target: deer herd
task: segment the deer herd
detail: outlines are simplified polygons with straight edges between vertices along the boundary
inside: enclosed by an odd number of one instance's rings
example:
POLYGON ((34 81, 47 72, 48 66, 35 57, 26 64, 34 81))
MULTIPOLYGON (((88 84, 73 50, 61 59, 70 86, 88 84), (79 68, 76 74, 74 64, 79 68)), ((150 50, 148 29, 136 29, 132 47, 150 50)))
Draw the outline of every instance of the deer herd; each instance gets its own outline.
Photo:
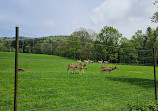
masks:
MULTIPOLYGON (((87 66, 86 68, 88 62, 89 63, 94 63, 94 61, 90 60, 86 60, 82 61, 84 62, 84 65, 82 65, 81 60, 82 59, 77 60, 77 63, 80 65, 72 64, 67 64, 68 68, 67 67, 67 72, 68 74, 71 67, 73 69, 72 73, 75 74, 75 70, 76 70, 80 71, 78 72, 82 74, 83 72, 84 74, 84 70, 82 69, 86 69, 87 71, 87 66)), ((111 72, 111 71, 117 69, 116 65, 115 67, 107 66, 101 66, 101 72, 103 75, 103 71, 109 71, 109 76, 111 72)), ((97 62, 100 64, 102 63, 106 63, 106 64, 110 62, 108 61, 104 61, 102 60, 97 62)))
MULTIPOLYGON (((80 71, 78 72, 82 74, 83 72, 84 74, 84 70, 83 69, 87 70, 87 66, 86 68, 88 62, 89 63, 94 63, 94 61, 90 60, 84 60, 84 65, 82 65, 81 60, 82 59, 77 60, 77 63, 79 63, 79 65, 73 64, 67 64, 68 68, 67 67, 67 72, 68 74, 71 67, 73 69, 72 73, 75 74, 75 70, 76 70, 80 71)), ((111 71, 117 69, 116 65, 115 67, 107 66, 101 66, 101 72, 103 75, 103 71, 109 71, 109 76, 111 72, 111 71)), ((107 63, 105 64, 109 63, 109 61, 105 61, 103 62, 103 60, 97 62, 100 64, 101 63, 107 63)), ((26 72, 25 71, 24 69, 18 69, 18 71, 22 72, 26 72)))

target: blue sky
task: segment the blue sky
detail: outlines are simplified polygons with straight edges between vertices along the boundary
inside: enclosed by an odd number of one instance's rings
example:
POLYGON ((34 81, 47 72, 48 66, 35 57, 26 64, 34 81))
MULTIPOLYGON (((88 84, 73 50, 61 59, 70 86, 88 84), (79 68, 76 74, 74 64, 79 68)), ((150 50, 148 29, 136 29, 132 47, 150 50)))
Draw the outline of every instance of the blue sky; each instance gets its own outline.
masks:
POLYGON ((138 29, 145 31, 148 26, 154 28, 158 25, 155 23, 151 23, 150 18, 156 10, 156 6, 153 5, 154 0, 1 0, 0 5, 0 34, 4 35, 12 35, 14 30, 15 26, 19 26, 21 35, 26 36, 30 36, 34 35, 38 36, 61 35, 69 35, 78 29, 83 28, 90 29, 97 33, 105 26, 112 26, 117 29, 126 37, 130 38, 138 29), (5 29, 8 32, 3 33, 5 29))

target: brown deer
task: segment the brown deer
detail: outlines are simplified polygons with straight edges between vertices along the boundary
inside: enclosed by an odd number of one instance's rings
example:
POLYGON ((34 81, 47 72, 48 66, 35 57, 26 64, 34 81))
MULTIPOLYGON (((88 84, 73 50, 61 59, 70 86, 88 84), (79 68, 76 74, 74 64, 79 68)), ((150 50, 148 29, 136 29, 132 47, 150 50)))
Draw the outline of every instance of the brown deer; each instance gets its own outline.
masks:
POLYGON ((69 69, 72 68, 73 68, 73 72, 71 73, 75 74, 75 70, 78 69, 78 65, 72 64, 68 64, 67 67, 68 65, 67 72, 68 73, 69 73, 69 69))
POLYGON ((81 59, 80 59, 76 61, 78 62, 76 63, 81 63, 81 59))
POLYGON ((99 61, 97 62, 99 63, 103 63, 103 60, 99 61))
POLYGON ((23 69, 18 69, 19 72, 25 72, 25 70, 23 69))
POLYGON ((108 61, 104 61, 105 64, 106 62, 106 64, 110 62, 108 61))
POLYGON ((105 66, 101 66, 101 71, 103 75, 103 71, 109 71, 109 77, 111 72, 111 71, 117 69, 116 65, 115 67, 105 66))
POLYGON ((86 65, 89 61, 88 60, 84 60, 84 62, 86 65))
POLYGON ((94 61, 90 60, 87 61, 90 63, 94 63, 94 61))
MULTIPOLYGON (((82 69, 86 69, 87 70, 86 66, 85 68, 86 64, 84 64, 84 66, 80 63, 79 65, 73 64, 68 64, 67 73, 69 73, 69 69, 72 68, 73 68, 73 72, 71 73, 75 74, 75 70, 77 69, 81 72, 79 73, 82 73, 82 69)), ((84 74, 84 71, 83 72, 84 74)))
POLYGON ((84 71, 83 69, 86 69, 87 70, 86 64, 85 62, 83 66, 81 63, 78 65, 78 69, 79 69, 81 74, 85 72, 84 71), (83 71, 82 72, 82 70, 83 70, 83 71))

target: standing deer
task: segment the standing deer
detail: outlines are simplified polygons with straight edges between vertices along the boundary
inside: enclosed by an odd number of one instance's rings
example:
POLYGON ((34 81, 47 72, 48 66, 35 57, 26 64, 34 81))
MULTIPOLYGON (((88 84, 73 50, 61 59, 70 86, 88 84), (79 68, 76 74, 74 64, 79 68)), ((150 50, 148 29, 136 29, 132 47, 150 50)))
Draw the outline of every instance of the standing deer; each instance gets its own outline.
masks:
POLYGON ((115 67, 105 66, 101 66, 101 71, 103 76, 103 71, 109 71, 109 77, 111 72, 111 71, 117 69, 116 65, 115 67))
POLYGON ((104 63, 109 63, 109 61, 104 61, 104 63))
POLYGON ((85 65, 87 62, 88 64, 88 60, 84 60, 85 65))
POLYGON ((75 70, 79 67, 77 66, 79 65, 71 64, 66 65, 68 66, 67 71, 67 73, 69 73, 69 69, 72 68, 73 68, 73 72, 71 73, 75 74, 75 70))
POLYGON ((79 69, 81 74, 85 72, 84 71, 83 69, 86 69, 87 71, 87 67, 86 66, 85 68, 86 64, 85 62, 83 66, 81 63, 78 65, 78 69, 79 69), (83 70, 83 71, 82 72, 82 70, 83 70))
POLYGON ((94 63, 94 61, 90 60, 87 61, 90 63, 94 63))
POLYGON ((81 63, 81 59, 80 59, 76 61, 78 62, 76 63, 81 63))
MULTIPOLYGON (((81 72, 79 73, 82 73, 82 69, 86 69, 87 70, 86 66, 85 68, 86 64, 84 64, 84 66, 80 63, 79 65, 73 64, 68 64, 67 73, 69 73, 69 69, 72 68, 73 68, 73 72, 71 73, 75 74, 75 70, 77 69, 81 72)), ((83 72, 84 74, 84 71, 83 72)))
POLYGON ((102 60, 100 61, 98 61, 98 63, 102 63, 104 61, 102 60))

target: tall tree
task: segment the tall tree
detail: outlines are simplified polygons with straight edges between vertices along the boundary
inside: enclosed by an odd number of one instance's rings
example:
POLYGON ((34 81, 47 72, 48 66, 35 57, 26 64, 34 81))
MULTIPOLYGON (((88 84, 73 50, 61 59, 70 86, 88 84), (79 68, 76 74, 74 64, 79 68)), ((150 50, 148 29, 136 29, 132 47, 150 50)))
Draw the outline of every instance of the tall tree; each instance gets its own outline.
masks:
POLYGON ((118 30, 110 26, 111 27, 105 26, 98 35, 97 40, 97 41, 101 41, 99 42, 103 45, 102 48, 102 53, 101 51, 102 55, 102 59, 105 60, 110 60, 114 62, 116 62, 118 58, 118 48, 115 48, 119 46, 120 38, 121 40, 122 35, 118 30))
MULTIPOLYGON (((151 18, 151 21, 157 23, 158 23, 158 11, 156 11, 151 18)), ((155 0, 153 4, 156 5, 158 4, 158 0, 155 0)), ((158 7, 157 8, 158 10, 158 7)))
POLYGON ((142 49, 143 49, 144 44, 143 46, 144 40, 144 33, 143 35, 142 30, 139 30, 136 32, 135 33, 132 37, 131 40, 132 44, 135 48, 136 49, 140 49, 138 50, 142 49))

